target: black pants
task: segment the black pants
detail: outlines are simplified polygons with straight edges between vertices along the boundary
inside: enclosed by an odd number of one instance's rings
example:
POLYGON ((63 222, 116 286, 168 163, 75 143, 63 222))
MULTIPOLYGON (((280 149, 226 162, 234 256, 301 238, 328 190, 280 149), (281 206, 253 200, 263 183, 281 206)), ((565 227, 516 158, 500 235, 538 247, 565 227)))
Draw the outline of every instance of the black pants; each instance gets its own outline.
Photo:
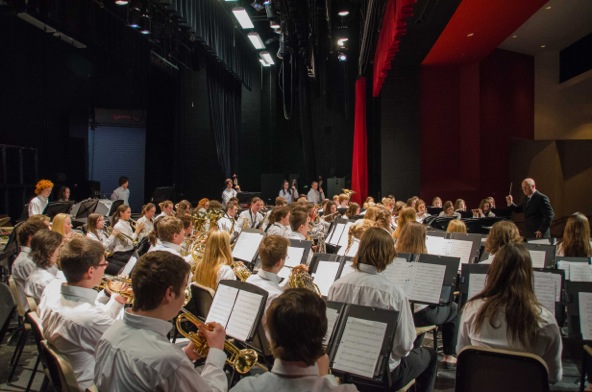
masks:
MULTIPOLYGON (((449 306, 443 306, 431 305, 414 314, 414 322, 417 327, 432 325, 437 325, 442 327, 443 350, 445 355, 456 355, 456 349, 459 321, 460 317, 458 313, 458 305, 453 301, 449 306)), ((415 347, 421 346, 424 335, 424 333, 416 338, 415 347)))
POLYGON ((401 363, 391 372, 393 383, 391 390, 396 391, 400 389, 414 379, 416 380, 416 391, 421 392, 429 392, 433 391, 437 372, 437 356, 434 350, 430 348, 420 347, 412 350, 409 355, 401 359, 401 363))
POLYGON ((132 250, 124 252, 116 252, 107 259, 109 264, 104 272, 110 275, 117 275, 125 266, 130 259, 134 252, 133 248, 132 250))

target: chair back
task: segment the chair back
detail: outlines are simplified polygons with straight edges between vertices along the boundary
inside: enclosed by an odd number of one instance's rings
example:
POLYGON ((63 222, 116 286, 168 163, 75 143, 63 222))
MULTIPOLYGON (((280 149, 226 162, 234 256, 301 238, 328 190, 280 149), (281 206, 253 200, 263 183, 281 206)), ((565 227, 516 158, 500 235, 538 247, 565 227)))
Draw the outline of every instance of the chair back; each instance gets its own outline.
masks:
POLYGON ((192 282, 190 286, 191 293, 192 297, 186 307, 189 311, 202 320, 206 319, 210 309, 213 299, 215 292, 214 290, 210 288, 194 282, 192 282))
POLYGON ((16 302, 10 289, 9 286, 4 283, 0 283, 0 344, 3 340, 13 315, 16 309, 16 302))
POLYGON ((36 312, 32 311, 27 313, 25 317, 27 322, 31 325, 34 337, 38 345, 44 340, 42 322, 39 316, 36 312))
POLYGON ((469 346, 461 350, 458 357, 455 392, 477 392, 520 391, 543 392, 549 392, 548 370, 545 363, 540 357, 533 354, 527 353, 481 347, 469 346))
POLYGON ((77 380, 69 361, 51 346, 50 346, 46 340, 41 340, 41 349, 43 354, 43 358, 45 358, 50 378, 55 390, 65 392, 74 392, 80 391, 77 380))
POLYGON ((25 315, 23 304, 21 304, 21 298, 19 294, 18 293, 18 289, 14 280, 14 279, 13 275, 9 275, 9 287, 12 294, 16 301, 17 309, 20 318, 22 319, 25 315))

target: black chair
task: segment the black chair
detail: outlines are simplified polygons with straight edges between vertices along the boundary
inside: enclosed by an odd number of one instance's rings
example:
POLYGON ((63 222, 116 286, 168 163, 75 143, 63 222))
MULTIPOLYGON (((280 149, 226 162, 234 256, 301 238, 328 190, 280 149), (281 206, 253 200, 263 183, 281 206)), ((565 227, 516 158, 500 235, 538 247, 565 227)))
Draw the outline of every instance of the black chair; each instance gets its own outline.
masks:
POLYGON ((28 312, 25 316, 26 322, 31 326, 31 330, 33 334, 37 348, 38 352, 38 356, 36 362, 34 366, 27 386, 25 391, 29 391, 37 372, 38 367, 40 363, 43 365, 43 369, 46 374, 43 381, 41 389, 42 391, 46 389, 49 382, 49 379, 46 371, 47 367, 47 364, 41 344, 42 341, 44 340, 42 322, 36 312, 28 312))
POLYGON ((5 336, 9 326, 11 320, 15 313, 17 307, 15 299, 12 294, 10 290, 9 286, 4 283, 0 283, 0 344, 1 344, 5 336))

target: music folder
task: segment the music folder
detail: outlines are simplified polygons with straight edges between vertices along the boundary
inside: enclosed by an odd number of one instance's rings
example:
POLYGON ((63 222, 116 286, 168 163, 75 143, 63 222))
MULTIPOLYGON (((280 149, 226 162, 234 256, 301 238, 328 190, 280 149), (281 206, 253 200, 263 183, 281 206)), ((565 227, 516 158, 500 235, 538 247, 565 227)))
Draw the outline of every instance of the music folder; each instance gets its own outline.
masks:
POLYGON ((259 245, 263 239, 265 234, 257 229, 245 228, 240 233, 232 251, 233 259, 245 262, 250 264, 254 264, 257 258, 259 245))
POLYGON ((326 243, 335 246, 340 244, 341 237, 345 235, 346 246, 347 244, 347 230, 352 223, 347 219, 341 218, 336 218, 333 222, 326 236, 326 243))
POLYGON ((330 336, 326 339, 328 343, 327 350, 329 356, 331 372, 347 382, 358 378, 380 382, 389 375, 388 363, 391 352, 399 315, 398 311, 350 304, 328 303, 327 314, 334 319, 333 326, 330 336))
POLYGON ((470 299, 480 292, 481 292, 485 285, 485 281, 489 268, 490 264, 469 264, 464 266, 461 272, 460 283, 460 308, 470 299))
POLYGON ((312 250, 312 241, 303 240, 289 239, 290 243, 288 250, 288 254, 285 260, 284 267, 278 272, 278 276, 285 279, 290 275, 291 268, 295 267, 300 264, 307 264, 308 259, 309 255, 312 250))
POLYGON ((336 279, 338 273, 341 266, 341 257, 334 254, 327 254, 315 253, 312 258, 309 268, 309 272, 313 278, 313 282, 318 286, 322 296, 326 297, 328 294, 328 290, 336 279))
POLYGON ((565 281, 584 282, 592 282, 592 264, 590 266, 591 258, 585 257, 566 257, 556 256, 556 265, 557 269, 565 270, 565 281))
POLYGON ((567 301, 568 323, 568 336, 579 341, 592 342, 592 282, 570 282, 566 282, 567 301))
POLYGON ((267 291, 251 284, 245 282, 228 280, 224 280, 220 282, 214 297, 207 317, 205 322, 218 322, 225 328, 226 334, 240 341, 246 342, 252 340, 258 327, 259 323, 262 318, 264 309, 268 295, 267 291))
POLYGON ((536 244, 528 243, 524 244, 529 251, 531 256, 533 268, 554 268, 555 264, 556 247, 553 245, 536 244))

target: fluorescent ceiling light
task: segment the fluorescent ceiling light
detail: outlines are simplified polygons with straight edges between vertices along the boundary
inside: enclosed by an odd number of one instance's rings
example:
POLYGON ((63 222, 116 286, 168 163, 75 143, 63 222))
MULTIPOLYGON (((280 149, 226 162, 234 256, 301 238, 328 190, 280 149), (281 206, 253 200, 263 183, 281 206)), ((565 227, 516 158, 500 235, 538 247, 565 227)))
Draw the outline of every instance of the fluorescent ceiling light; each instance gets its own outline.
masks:
POLYGON ((236 7, 232 9, 232 11, 239 23, 243 29, 247 29, 254 28, 254 26, 249 16, 244 8, 240 7, 236 7))
POLYGON ((266 63, 263 59, 260 58, 259 60, 263 67, 270 67, 270 64, 266 63))
POLYGON ((250 32, 248 35, 249 40, 250 40, 255 48, 256 49, 263 49, 266 47, 265 46, 258 33, 254 32, 250 32))
POLYGON ((261 58, 263 58, 267 64, 272 65, 270 64, 274 64, 273 58, 271 56, 269 52, 265 51, 261 52, 260 53, 261 58))

